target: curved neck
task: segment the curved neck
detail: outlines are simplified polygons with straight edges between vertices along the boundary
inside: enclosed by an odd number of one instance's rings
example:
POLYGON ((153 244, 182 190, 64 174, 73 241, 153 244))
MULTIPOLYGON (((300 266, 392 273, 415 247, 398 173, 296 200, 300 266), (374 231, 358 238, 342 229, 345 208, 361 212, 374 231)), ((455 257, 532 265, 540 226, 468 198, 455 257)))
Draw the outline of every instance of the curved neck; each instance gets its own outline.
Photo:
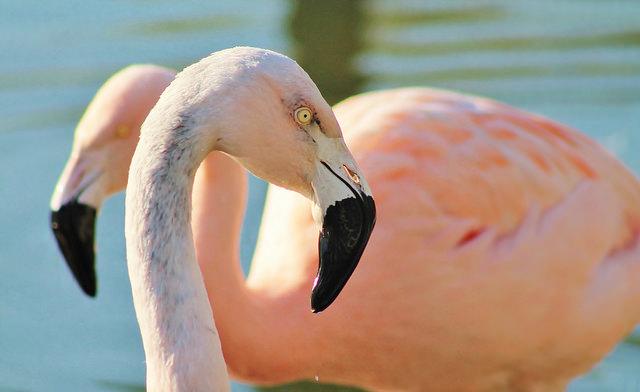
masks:
MULTIPOLYGON (((210 153, 200 166, 196 174, 192 198, 192 224, 197 258, 214 312, 221 317, 216 322, 219 326, 231 317, 250 313, 248 295, 245 285, 245 280, 239 261, 239 247, 242 223, 246 204, 247 182, 244 169, 230 157, 222 153, 214 151, 210 153)), ((236 325, 230 329, 235 330, 240 326, 236 325)))
MULTIPOLYGON (((219 332, 225 359, 233 376, 246 381, 275 380, 287 381, 310 376, 306 373, 310 347, 314 343, 309 341, 312 315, 308 310, 307 286, 300 290, 286 290, 275 295, 264 288, 259 289, 248 286, 239 262, 240 254, 239 246, 247 195, 247 178, 245 170, 229 156, 218 152, 211 152, 197 170, 192 197, 192 225, 196 249, 196 256, 201 269, 219 332), (283 349, 287 351, 287 356, 281 355, 283 349)), ((267 288, 283 283, 269 275, 267 288)), ((263 264, 272 265, 271 260, 258 260, 263 264)), ((264 227, 260 229, 273 231, 274 227, 264 227)), ((314 271, 310 271, 308 279, 313 276, 314 271)), ((286 276, 287 271, 279 271, 286 276)))
POLYGON ((169 148, 176 142, 169 136, 166 141, 151 132, 142 136, 132 162, 126 199, 126 232, 128 265, 135 307, 145 350, 147 367, 147 386, 150 391, 228 390, 228 377, 204 284, 196 260, 190 223, 191 201, 191 192, 195 170, 200 157, 189 156, 189 150, 184 148, 169 148))

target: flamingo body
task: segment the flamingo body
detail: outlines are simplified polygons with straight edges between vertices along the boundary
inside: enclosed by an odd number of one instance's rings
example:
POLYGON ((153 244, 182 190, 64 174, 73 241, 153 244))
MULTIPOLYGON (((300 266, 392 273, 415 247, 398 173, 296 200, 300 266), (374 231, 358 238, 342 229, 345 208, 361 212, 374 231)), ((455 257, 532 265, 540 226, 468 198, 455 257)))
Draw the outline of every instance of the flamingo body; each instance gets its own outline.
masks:
MULTIPOLYGON (((306 277, 313 273, 318 258, 308 244, 315 231, 305 200, 292 193, 273 187, 269 190, 257 249, 247 284, 259 296, 281 299, 285 305, 278 311, 296 320, 288 322, 300 331, 331 331, 332 340, 307 351, 312 332, 293 343, 284 336, 272 346, 300 352, 304 358, 295 377, 284 370, 285 379, 318 375, 323 379, 389 390, 526 390, 563 388, 571 378, 587 370, 607 353, 639 321, 640 248, 637 241, 640 224, 640 187, 637 180, 624 166, 586 136, 550 120, 490 100, 437 90, 413 88, 370 93, 352 97, 334 107, 348 144, 370 182, 379 204, 378 225, 357 272, 334 308, 319 320, 296 310, 294 293, 302 294, 306 277)), ((226 357, 240 353, 243 364, 238 368, 246 378, 263 381, 277 378, 278 369, 265 361, 248 368, 249 358, 242 349, 225 345, 228 326, 221 327, 226 357)))
POLYGON ((602 358, 640 319, 640 244, 640 185, 632 173, 588 137, 545 118, 494 101, 440 90, 413 88, 368 93, 353 97, 333 107, 346 141, 371 185, 378 204, 378 223, 357 270, 334 305, 319 316, 308 312, 308 288, 318 266, 317 233, 306 198, 277 187, 269 188, 259 239, 249 277, 245 280, 239 266, 238 245, 246 195, 245 171, 233 159, 213 151, 196 172, 193 194, 192 226, 196 253, 213 311, 229 373, 239 379, 260 383, 273 383, 305 378, 356 385, 377 390, 493 391, 498 390, 558 390, 602 358))

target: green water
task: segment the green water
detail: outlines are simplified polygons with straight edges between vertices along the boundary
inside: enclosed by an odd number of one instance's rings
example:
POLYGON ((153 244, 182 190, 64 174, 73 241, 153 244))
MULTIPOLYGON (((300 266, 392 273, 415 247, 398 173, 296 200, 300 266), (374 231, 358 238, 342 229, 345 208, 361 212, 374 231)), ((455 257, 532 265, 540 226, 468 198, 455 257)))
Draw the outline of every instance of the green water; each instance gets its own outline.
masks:
MULTIPOLYGON (((97 300, 89 300, 80 293, 60 257, 48 228, 48 199, 70 148, 74 124, 99 85, 113 72, 130 63, 149 62, 180 68, 216 50, 235 45, 252 45, 281 51, 297 59, 309 72, 331 104, 359 91, 409 85, 427 85, 489 96, 543 114, 583 130, 609 148, 638 173, 640 169, 640 1, 571 0, 533 1, 242 1, 223 3, 184 1, 0 1, 0 256, 0 391, 136 391, 144 389, 144 359, 131 301, 124 259, 123 196, 107 201, 98 228, 100 288, 97 300)), ((571 391, 640 391, 640 334, 624 342, 592 372, 571 384, 571 391)), ((265 185, 252 178, 250 200, 242 246, 242 258, 246 269, 255 241, 265 185)), ((316 390, 335 390, 311 383, 304 387, 316 390)), ((248 386, 233 384, 236 391, 251 390, 248 386)), ((284 388, 293 391, 303 387, 297 385, 284 388)))

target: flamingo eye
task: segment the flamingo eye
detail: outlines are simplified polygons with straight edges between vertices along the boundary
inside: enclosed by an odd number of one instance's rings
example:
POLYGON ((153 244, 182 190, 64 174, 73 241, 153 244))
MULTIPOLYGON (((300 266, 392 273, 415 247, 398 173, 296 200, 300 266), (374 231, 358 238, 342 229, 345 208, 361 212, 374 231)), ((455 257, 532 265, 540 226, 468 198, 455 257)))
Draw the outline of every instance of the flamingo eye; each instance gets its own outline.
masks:
POLYGON ((123 139, 128 137, 130 133, 130 129, 128 126, 124 125, 121 125, 116 128, 116 133, 115 131, 116 137, 121 138, 123 139))
POLYGON ((313 118, 313 116, 312 112, 309 108, 305 107, 301 107, 297 109, 296 109, 294 113, 294 118, 297 123, 301 125, 308 125, 312 122, 313 118))

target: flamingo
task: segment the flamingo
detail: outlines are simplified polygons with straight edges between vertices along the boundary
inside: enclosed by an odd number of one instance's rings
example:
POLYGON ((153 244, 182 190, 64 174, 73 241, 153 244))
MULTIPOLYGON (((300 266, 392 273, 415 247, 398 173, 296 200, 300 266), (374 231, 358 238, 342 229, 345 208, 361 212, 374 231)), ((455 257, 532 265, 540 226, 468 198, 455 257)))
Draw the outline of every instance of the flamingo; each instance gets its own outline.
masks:
MULTIPOLYGON (((238 261, 238 243, 246 192, 245 172, 233 159, 218 153, 209 154, 195 175, 192 224, 197 256, 214 313, 228 369, 236 378, 257 383, 272 383, 314 378, 379 390, 562 390, 570 379, 594 366, 639 320, 640 241, 640 187, 636 178, 619 162, 584 135, 552 121, 488 99, 424 88, 410 88, 368 93, 352 97, 333 108, 349 146, 374 190, 379 211, 377 227, 356 272, 334 305, 319 317, 305 310, 307 283, 318 267, 317 251, 310 244, 317 233, 305 198, 277 187, 269 187, 261 230, 249 277, 245 282, 238 261)), ((62 205, 76 193, 63 175, 52 205, 62 205)), ((96 170, 108 172, 128 160, 103 161, 96 170)), ((69 222, 69 234, 89 230, 69 222)), ((84 242, 67 249, 76 253, 89 243, 84 242)), ((92 258, 81 266, 93 273, 92 258)), ((128 143, 138 143, 134 129, 128 143)), ((64 173, 78 171, 71 162, 64 173)), ((126 172, 119 180, 121 190, 126 182, 126 172)), ((118 128, 118 121, 109 120, 110 128, 118 128)))
POLYGON ((132 159, 127 187, 125 222, 128 267, 135 310, 142 337, 147 367, 147 387, 154 391, 204 391, 228 389, 227 373, 209 301, 197 262, 191 229, 191 193, 196 170, 210 151, 220 151, 232 156, 245 167, 268 181, 295 191, 313 201, 315 218, 321 228, 318 240, 319 266, 311 294, 311 310, 315 313, 324 311, 338 296, 356 267, 375 225, 375 206, 369 186, 344 142, 340 128, 331 110, 310 78, 294 61, 283 55, 263 49, 239 47, 217 52, 184 69, 166 89, 143 123, 138 144, 132 159))
POLYGON ((106 197, 125 188, 129 167, 139 136, 142 123, 165 89, 175 77, 175 71, 163 67, 147 64, 128 66, 113 75, 99 90, 77 125, 71 154, 54 191, 50 205, 52 212, 51 223, 58 245, 81 288, 88 296, 95 296, 97 289, 95 270, 94 233, 97 210, 106 197))

